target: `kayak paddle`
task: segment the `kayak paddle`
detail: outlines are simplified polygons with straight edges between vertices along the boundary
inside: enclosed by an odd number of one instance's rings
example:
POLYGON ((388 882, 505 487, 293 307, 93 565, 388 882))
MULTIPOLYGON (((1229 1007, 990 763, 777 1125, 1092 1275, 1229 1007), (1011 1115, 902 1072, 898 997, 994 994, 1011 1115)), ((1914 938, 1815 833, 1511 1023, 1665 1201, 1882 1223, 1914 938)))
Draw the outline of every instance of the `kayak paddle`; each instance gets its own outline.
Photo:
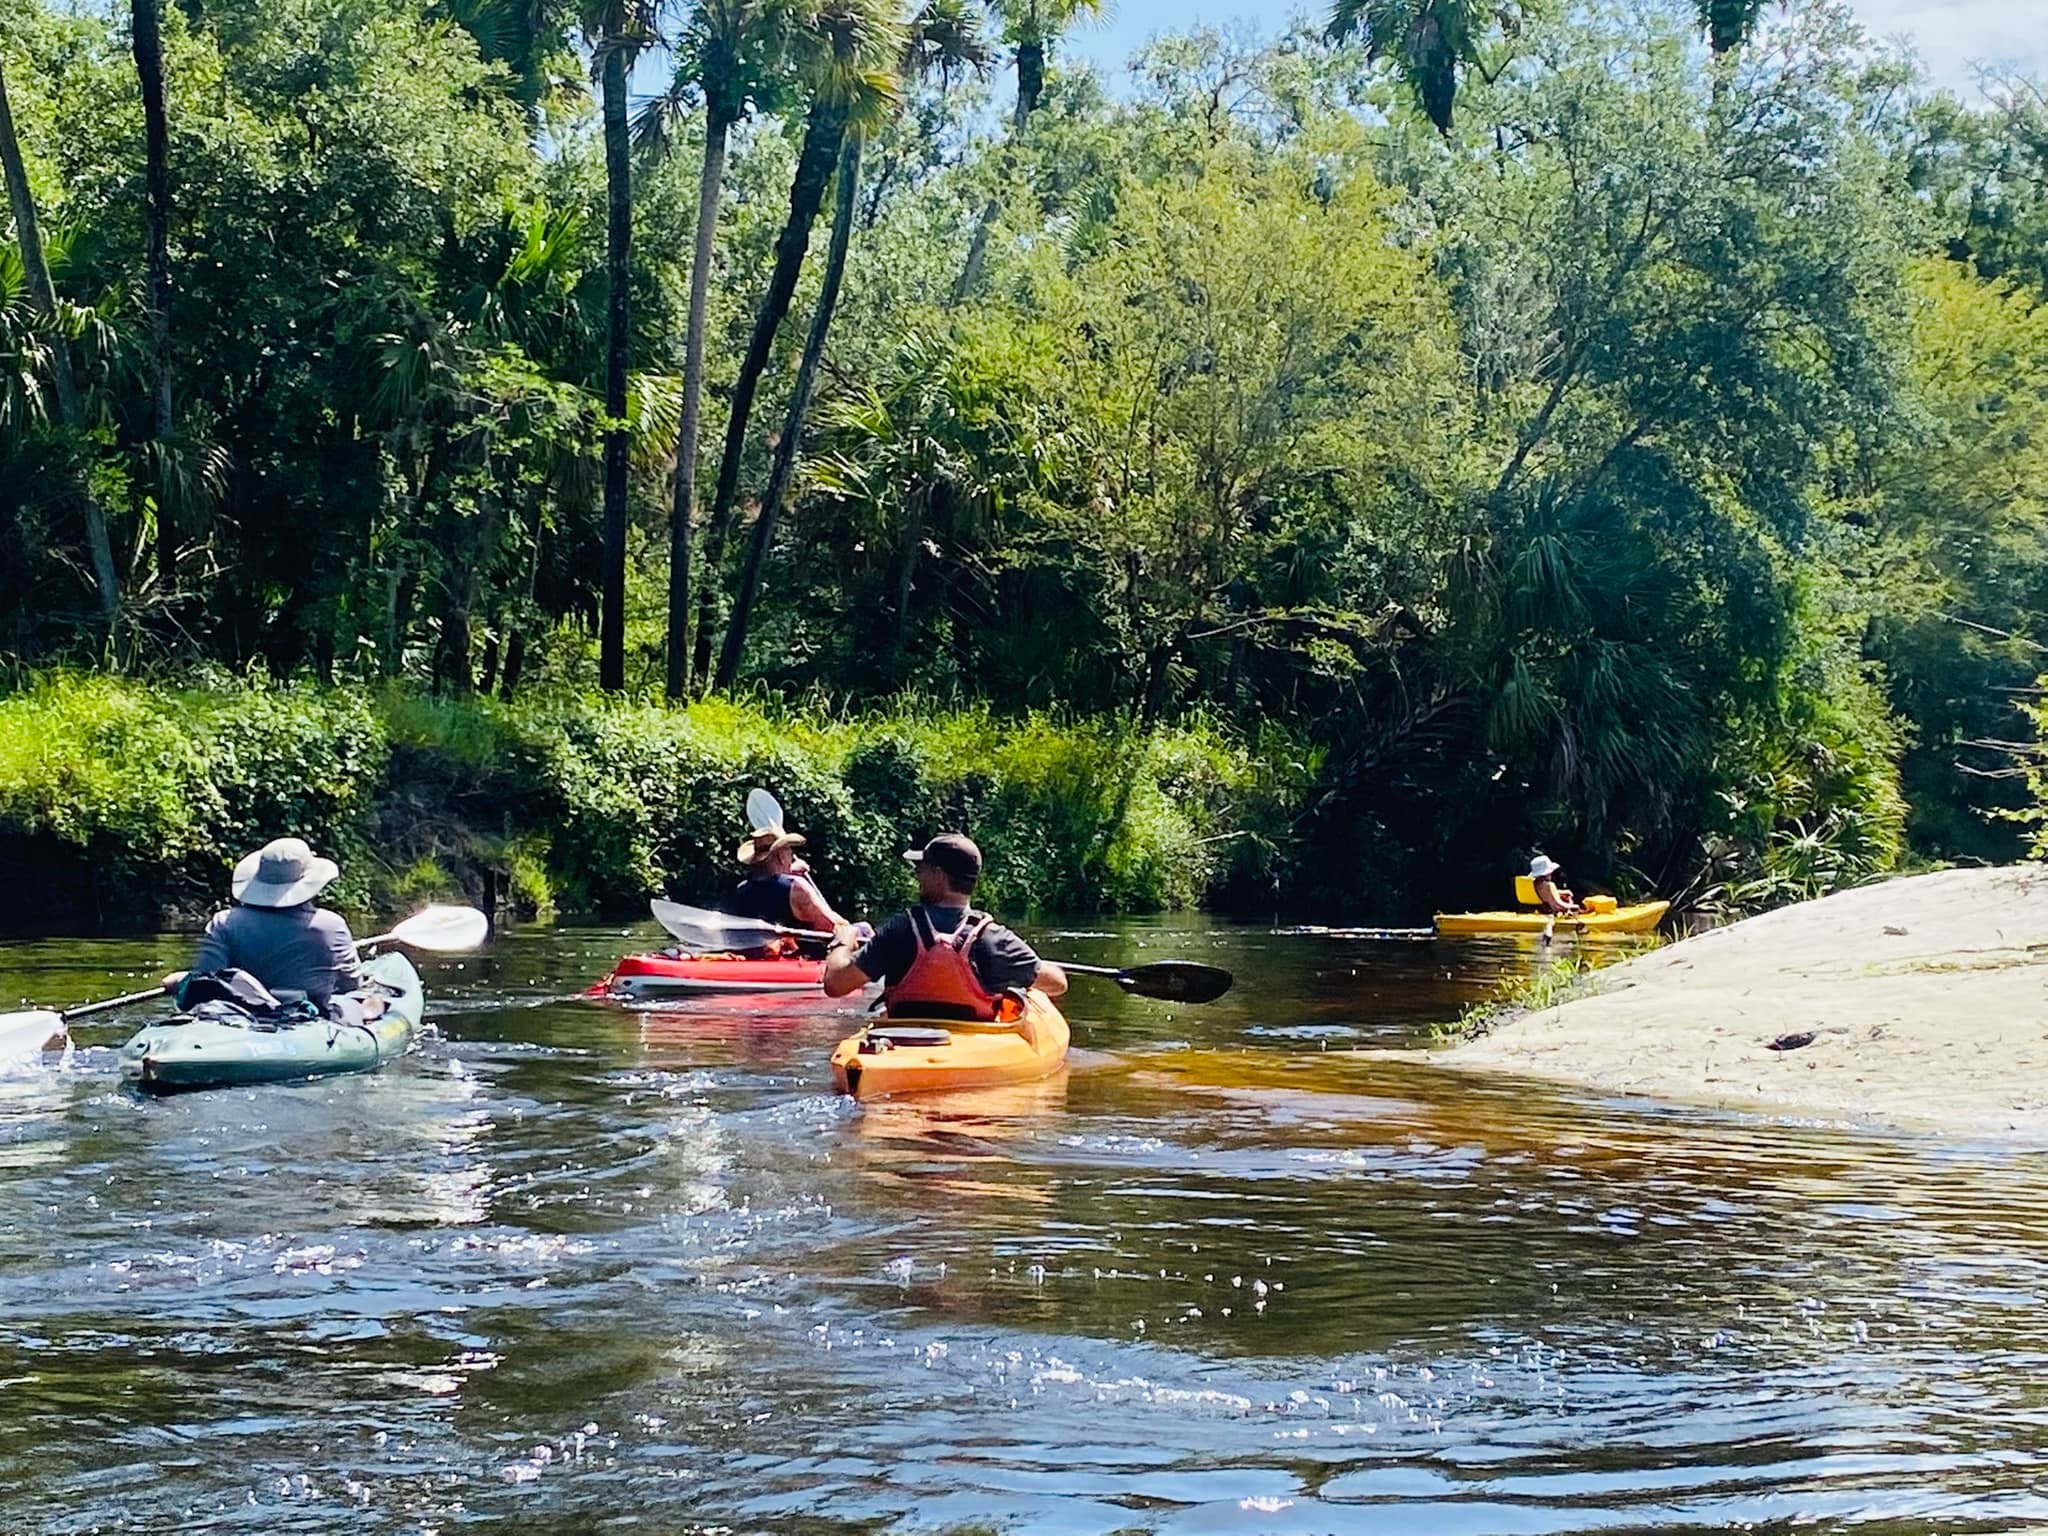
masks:
MULTIPOLYGON (((185 977, 180 971, 149 988, 64 1010, 27 1010, 0 1015, 0 1063, 41 1052, 48 1042, 61 1038, 71 1021, 151 1000, 175 989, 185 977)), ((355 941, 359 950, 393 943, 431 953, 451 953, 477 948, 488 934, 489 920, 483 912, 468 907, 430 906, 386 933, 355 941)))
POLYGON ((683 946, 702 953, 763 947, 779 936, 790 936, 817 941, 830 941, 829 933, 796 929, 656 898, 650 902, 650 911, 658 923, 683 946))
POLYGON ((1221 968, 1183 960, 1165 960, 1122 969, 1054 961, 1065 971, 1072 974, 1110 978, 1126 993, 1175 1002, 1198 1004, 1214 1001, 1227 993, 1235 982, 1232 973, 1221 968))
POLYGON ((750 829, 774 829, 781 830, 784 826, 784 812, 778 800, 765 787, 751 790, 746 800, 746 814, 750 829))
POLYGON ((356 941, 358 950, 393 944, 431 953, 454 953, 478 948, 489 933, 489 919, 482 911, 469 907, 433 905, 397 925, 390 932, 356 941))
MULTIPOLYGON (((655 898, 649 905, 654 917, 680 943, 699 952, 756 948, 782 935, 822 942, 831 936, 655 898)), ((1069 973, 1109 978, 1128 993, 1174 1002, 1205 1003, 1223 996, 1235 982, 1230 971, 1190 961, 1166 960, 1123 969, 1053 961, 1069 973)))

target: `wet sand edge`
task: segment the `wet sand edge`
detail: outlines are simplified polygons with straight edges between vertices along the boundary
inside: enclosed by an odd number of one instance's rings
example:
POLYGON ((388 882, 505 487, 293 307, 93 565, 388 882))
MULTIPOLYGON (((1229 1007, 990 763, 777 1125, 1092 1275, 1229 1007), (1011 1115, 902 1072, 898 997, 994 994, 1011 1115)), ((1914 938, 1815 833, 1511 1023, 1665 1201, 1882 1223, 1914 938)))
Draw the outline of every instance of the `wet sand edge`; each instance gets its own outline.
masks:
POLYGON ((1440 1067, 1505 1072, 1609 1092, 1910 1129, 2048 1138, 2048 865, 2030 864, 1905 877, 1768 913, 1636 958, 1596 976, 1589 994, 1512 1020, 1481 1038, 1419 1056, 1440 1067))

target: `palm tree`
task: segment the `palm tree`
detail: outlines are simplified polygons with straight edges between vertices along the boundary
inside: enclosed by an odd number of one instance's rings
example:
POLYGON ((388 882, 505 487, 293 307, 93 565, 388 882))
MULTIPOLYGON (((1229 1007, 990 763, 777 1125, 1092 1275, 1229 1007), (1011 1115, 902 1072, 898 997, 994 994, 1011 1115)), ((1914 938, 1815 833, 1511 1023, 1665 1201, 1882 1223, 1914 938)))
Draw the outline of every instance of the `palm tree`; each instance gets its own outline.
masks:
MULTIPOLYGON (((1104 0, 990 0, 1003 25, 1005 39, 1015 50, 1018 90, 1012 122, 1012 149, 1021 141, 1029 121, 1042 100, 1047 62, 1055 40, 1080 19, 1101 13, 1104 0)), ((952 298, 957 303, 965 299, 979 283, 994 222, 1000 214, 1000 199, 992 195, 982 209, 952 298)))
POLYGON ((1519 27, 1520 7, 1515 0, 1334 0, 1327 34, 1335 42, 1355 38, 1364 42, 1369 58, 1390 60, 1403 83, 1414 92, 1426 115, 1442 134, 1450 133, 1460 69, 1474 67, 1487 74, 1480 56, 1480 43, 1491 26, 1512 32, 1519 27))
MULTIPOLYGON (((836 174, 834 221, 822 285, 741 576, 713 685, 721 691, 736 681, 761 574, 792 479, 823 353, 836 311, 856 214, 863 150, 868 137, 898 107, 901 88, 884 93, 864 90, 846 136, 836 174)), ((985 68, 989 56, 974 12, 961 0, 928 0, 912 22, 902 63, 904 79, 932 73, 946 78, 961 67, 985 68)))
POLYGON ((600 80, 607 187, 607 319, 604 458, 599 643, 599 684, 607 692, 624 688, 624 622, 629 440, 626 424, 629 358, 632 200, 627 84, 632 59, 648 39, 647 17, 637 0, 597 0, 585 11, 581 25, 591 43, 600 80))
MULTIPOLYGON (((24 276, 33 310, 43 322, 55 329, 58 313, 54 285, 40 236, 38 218, 15 127, 6 86, 4 63, 0 63, 0 169, 4 171, 24 276)), ((119 602, 118 582, 103 510, 88 486, 81 486, 79 495, 85 524, 89 558, 103 618, 111 625, 119 602)), ((54 333, 48 352, 59 424, 74 438, 84 423, 84 412, 64 335, 54 333)))
POLYGON ((813 228, 850 125, 865 92, 888 94, 893 88, 895 63, 903 48, 903 27, 890 0, 823 0, 807 20, 801 39, 801 68, 809 86, 810 107, 791 187, 789 212, 775 245, 775 262, 733 390, 718 477, 705 531, 704 558, 706 574, 699 596, 693 660, 694 677, 706 680, 711 670, 711 635, 718 618, 718 574, 735 504, 752 407, 780 324, 792 303, 813 228))
POLYGON ((679 39, 675 85, 641 117, 642 138, 660 139, 672 117, 694 96, 701 99, 704 115, 704 140, 686 327, 681 424, 676 447, 667 635, 667 693, 672 700, 687 696, 691 671, 689 629, 692 606, 692 532, 700 436, 706 321, 712 261, 731 129, 774 91, 786 74, 789 44, 803 8, 802 0, 698 0, 679 39))
POLYGON ((174 427, 170 335, 172 287, 168 249, 170 210, 167 107, 165 97, 160 0, 131 0, 131 40, 144 115, 147 224, 146 301, 152 340, 154 390, 150 445, 157 469, 156 550, 158 577, 167 598, 175 584, 177 556, 172 473, 169 458, 174 427))
POLYGON ((1751 37, 1763 6, 1763 0, 1697 0, 1700 23, 1708 38, 1711 50, 1717 59, 1742 46, 1751 37))

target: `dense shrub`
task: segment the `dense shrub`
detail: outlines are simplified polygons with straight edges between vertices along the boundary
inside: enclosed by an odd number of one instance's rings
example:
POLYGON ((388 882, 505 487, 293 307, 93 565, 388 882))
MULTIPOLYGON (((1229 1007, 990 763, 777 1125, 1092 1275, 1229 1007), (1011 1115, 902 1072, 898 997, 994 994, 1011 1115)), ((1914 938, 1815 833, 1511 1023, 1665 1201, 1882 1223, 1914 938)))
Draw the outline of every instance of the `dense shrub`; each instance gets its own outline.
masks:
POLYGON ((573 696, 518 704, 435 699, 411 690, 322 689, 220 679, 171 688, 66 672, 39 678, 0 699, 0 856, 10 868, 6 905, 63 918, 65 908, 134 919, 201 909, 223 897, 234 858, 272 836, 294 831, 344 861, 343 900, 384 906, 457 893, 528 909, 630 911, 656 891, 711 901, 731 883, 746 791, 762 784, 777 794, 827 889, 855 910, 898 901, 911 889, 901 849, 945 829, 967 829, 990 858, 985 900, 1004 909, 1154 909, 1202 901, 1248 843, 1269 847, 1290 779, 1211 726, 1141 730, 1125 723, 914 708, 842 720, 717 699, 683 709, 573 696))

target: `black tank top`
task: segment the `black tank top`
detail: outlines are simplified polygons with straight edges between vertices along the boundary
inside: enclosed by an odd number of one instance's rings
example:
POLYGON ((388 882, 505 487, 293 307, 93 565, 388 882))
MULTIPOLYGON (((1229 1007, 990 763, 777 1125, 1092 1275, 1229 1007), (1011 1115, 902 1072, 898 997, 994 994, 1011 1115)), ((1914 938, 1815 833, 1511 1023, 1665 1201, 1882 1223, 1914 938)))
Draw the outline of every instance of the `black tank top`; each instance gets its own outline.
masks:
POLYGON ((797 877, 790 875, 756 877, 742 882, 737 886, 727 908, 735 915, 785 926, 796 926, 796 918, 791 905, 791 893, 797 877))

